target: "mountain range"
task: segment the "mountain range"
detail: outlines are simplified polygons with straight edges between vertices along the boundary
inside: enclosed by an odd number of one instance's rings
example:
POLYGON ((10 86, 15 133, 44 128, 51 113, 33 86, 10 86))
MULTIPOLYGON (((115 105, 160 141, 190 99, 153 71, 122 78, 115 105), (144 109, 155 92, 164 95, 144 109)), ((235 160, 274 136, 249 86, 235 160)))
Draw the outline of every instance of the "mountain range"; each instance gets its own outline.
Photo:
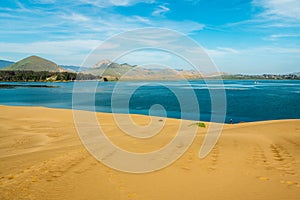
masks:
POLYGON ((2 61, 4 67, 0 70, 7 71, 33 71, 38 72, 42 71, 57 72, 79 72, 85 74, 91 74, 97 76, 101 76, 106 78, 106 80, 120 80, 118 79, 127 80, 171 80, 188 78, 189 79, 193 79, 202 78, 199 74, 194 71, 190 70, 179 70, 167 68, 146 68, 140 67, 136 65, 131 65, 126 63, 120 64, 106 60, 102 60, 97 63, 93 66, 89 68, 83 67, 64 65, 60 66, 53 62, 37 56, 30 56, 19 61, 15 63, 2 61))
POLYGON ((97 63, 91 67, 84 67, 65 65, 59 65, 49 60, 36 56, 30 56, 15 63, 10 61, 0 60, 0 71, 23 71, 46 72, 52 72, 79 73, 83 76, 88 77, 91 75, 91 77, 102 77, 103 80, 169 80, 192 79, 210 78, 237 79, 300 79, 300 72, 286 75, 243 75, 239 74, 235 75, 223 73, 204 74, 204 75, 194 70, 189 70, 166 68, 156 67, 148 68, 142 67, 135 65, 131 65, 127 63, 120 64, 109 60, 102 60, 97 63))

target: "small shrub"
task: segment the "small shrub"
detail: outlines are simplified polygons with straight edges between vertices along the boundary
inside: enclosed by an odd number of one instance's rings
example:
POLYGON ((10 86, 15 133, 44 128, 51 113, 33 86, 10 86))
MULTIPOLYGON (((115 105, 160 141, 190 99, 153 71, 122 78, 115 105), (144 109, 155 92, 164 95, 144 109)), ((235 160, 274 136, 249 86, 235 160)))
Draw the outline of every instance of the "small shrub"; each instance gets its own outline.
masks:
POLYGON ((201 127, 205 128, 206 127, 205 123, 199 122, 195 124, 199 127, 201 127))
POLYGON ((205 123, 201 122, 196 122, 198 123, 194 123, 190 125, 197 125, 199 127, 205 128, 206 127, 205 123))

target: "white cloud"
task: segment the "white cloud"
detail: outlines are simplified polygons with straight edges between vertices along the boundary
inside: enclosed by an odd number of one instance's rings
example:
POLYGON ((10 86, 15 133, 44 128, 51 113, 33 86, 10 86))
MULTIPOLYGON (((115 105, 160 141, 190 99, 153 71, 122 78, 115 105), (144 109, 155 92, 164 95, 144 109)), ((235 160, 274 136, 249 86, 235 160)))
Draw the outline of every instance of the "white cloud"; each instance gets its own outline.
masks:
POLYGON ((170 11, 171 10, 167 7, 165 6, 167 5, 160 5, 153 11, 152 15, 155 16, 162 16, 166 13, 170 11))
POLYGON ((190 68, 191 66, 185 61, 185 59, 197 66, 201 67, 202 71, 210 71, 214 70, 211 63, 203 49, 193 40, 180 33, 166 29, 156 28, 147 28, 143 29, 138 29, 123 33, 112 38, 108 41, 114 44, 118 44, 117 48, 113 48, 106 50, 102 49, 101 45, 91 53, 86 61, 88 65, 97 63, 99 60, 108 59, 110 60, 121 59, 121 62, 127 62, 133 64, 138 64, 138 65, 150 63, 158 63, 171 66, 178 68, 190 68))
POLYGON ((240 52, 239 51, 235 49, 226 47, 217 47, 217 49, 223 51, 223 52, 227 52, 236 54, 240 52))
POLYGON ((51 4, 56 2, 56 0, 30 0, 34 3, 45 4, 51 4))
POLYGON ((21 2, 17 1, 16 4, 18 7, 18 8, 14 10, 17 12, 28 13, 32 13, 33 11, 33 10, 26 8, 21 2))
POLYGON ((66 15, 66 14, 62 16, 63 19, 72 20, 70 21, 79 22, 86 22, 90 20, 91 19, 81 14, 75 13, 71 13, 73 14, 66 15))
POLYGON ((56 62, 60 64, 80 64, 88 53, 93 49, 99 45, 102 42, 98 40, 67 40, 63 41, 46 41, 27 43, 18 43, 0 42, 0 54, 4 54, 11 53, 9 54, 31 55, 46 55, 52 58, 56 62))
POLYGON ((84 51, 89 51, 96 47, 101 41, 97 40, 66 40, 64 41, 46 41, 27 43, 11 43, 1 42, 0 45, 0 52, 4 52, 25 53, 38 53, 56 55, 71 55, 74 53, 76 53, 84 51))
POLYGON ((269 46, 259 46, 261 47, 257 47, 242 49, 235 49, 227 47, 218 47, 215 49, 205 49, 207 53, 211 56, 215 57, 216 56, 233 55, 238 54, 243 55, 241 54, 248 55, 268 54, 292 54, 296 54, 300 53, 300 49, 298 48, 277 47, 269 46))
POLYGON ((298 0, 253 0, 253 5, 261 7, 262 7, 266 10, 261 14, 264 16, 272 19, 281 18, 286 18, 294 20, 300 20, 300 1, 298 0))
POLYGON ((225 24, 226 27, 238 26, 254 30, 259 30, 263 28, 265 29, 274 28, 294 28, 300 27, 300 0, 252 0, 252 4, 253 8, 259 8, 259 11, 251 19, 230 23, 225 24))
POLYGON ((195 31, 203 30, 205 27, 205 25, 194 21, 184 20, 186 21, 177 21, 163 20, 161 21, 154 21, 152 25, 154 26, 166 28, 173 29, 181 32, 184 33, 188 34, 195 31))
POLYGON ((205 51, 209 54, 207 55, 214 56, 223 56, 231 54, 239 54, 240 52, 240 50, 232 49, 234 48, 224 47, 218 47, 215 49, 205 49, 205 51))
POLYGON ((91 4, 95 6, 102 7, 120 6, 130 6, 134 5, 138 3, 152 3, 155 1, 153 0, 81 0, 81 2, 87 4, 91 4))
POLYGON ((182 32, 186 34, 190 34, 190 33, 204 29, 205 25, 197 22, 191 21, 185 20, 187 21, 176 21, 164 19, 153 19, 144 17, 136 16, 125 16, 117 14, 111 14, 99 19, 95 20, 90 23, 84 23, 83 25, 87 30, 104 34, 105 37, 109 37, 122 32, 130 30, 139 28, 152 27, 158 27, 167 28, 182 32))
POLYGON ((259 47, 255 48, 246 49, 242 52, 248 53, 257 54, 289 54, 297 54, 299 58, 300 56, 300 50, 299 48, 295 48, 279 47, 259 47))
MULTIPOLYGON (((24 41, 23 33, 26 33, 26 41, 43 41, 45 40, 82 38, 97 39, 103 40, 116 34, 126 31, 138 28, 151 27, 161 27, 176 30, 188 34, 201 30, 206 26, 198 22, 189 20, 181 21, 165 18, 154 17, 150 15, 146 17, 135 15, 120 14, 110 9, 103 9, 96 7, 88 12, 84 12, 84 10, 78 7, 84 3, 98 4, 106 6, 121 5, 123 6, 132 5, 140 2, 153 3, 153 0, 128 0, 124 1, 116 0, 110 0, 106 1, 102 0, 98 0, 94 1, 90 0, 79 0, 82 2, 72 4, 69 0, 64 1, 55 1, 58 3, 47 7, 49 6, 29 10, 21 3, 16 10, 11 9, 4 12, 0 12, 0 23, 9 28, 7 29, 0 30, 0 37, 3 35, 11 34, 20 41, 24 41), (14 23, 14 27, 10 25, 14 23), (28 15, 26 11, 30 12, 28 15)), ((166 11, 168 8, 166 4, 162 4, 160 8, 166 11)), ((163 16, 163 11, 158 12, 163 16)), ((47 0, 40 0, 43 1, 51 2, 47 0)))
POLYGON ((141 23, 150 24, 151 20, 147 18, 139 16, 135 15, 137 16, 133 16, 132 18, 137 20, 136 21, 141 23))
POLYGON ((183 0, 185 1, 194 5, 195 5, 201 2, 203 0, 183 0))
POLYGON ((268 40, 277 40, 283 38, 295 38, 300 37, 300 34, 275 34, 271 35, 268 37, 264 39, 268 40))

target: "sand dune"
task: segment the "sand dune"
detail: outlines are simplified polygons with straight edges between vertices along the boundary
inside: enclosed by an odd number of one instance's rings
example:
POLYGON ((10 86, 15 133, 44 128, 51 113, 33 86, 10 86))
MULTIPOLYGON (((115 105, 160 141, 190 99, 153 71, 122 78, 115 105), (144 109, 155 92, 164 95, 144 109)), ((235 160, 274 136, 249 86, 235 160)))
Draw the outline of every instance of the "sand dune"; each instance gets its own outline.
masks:
MULTIPOLYGON (((140 199, 144 200, 179 199, 299 199, 300 195, 300 120, 287 120, 225 125, 221 136, 217 144, 206 158, 199 160, 198 153, 208 128, 198 128, 197 134, 193 143, 184 155, 170 166, 158 171, 144 174, 131 174, 114 170, 104 165, 89 154, 80 141, 73 123, 72 111, 68 110, 33 107, 18 107, 0 106, 0 199, 101 199, 140 199)), ((148 152, 164 146, 171 139, 178 128, 180 120, 172 119, 166 119, 164 129, 156 136, 146 140, 136 139, 123 134, 114 122, 111 114, 97 113, 97 117, 101 122, 107 136, 118 146, 134 152, 148 152)), ((132 115, 133 120, 138 124, 146 125, 149 121, 149 117, 145 116, 132 115)))

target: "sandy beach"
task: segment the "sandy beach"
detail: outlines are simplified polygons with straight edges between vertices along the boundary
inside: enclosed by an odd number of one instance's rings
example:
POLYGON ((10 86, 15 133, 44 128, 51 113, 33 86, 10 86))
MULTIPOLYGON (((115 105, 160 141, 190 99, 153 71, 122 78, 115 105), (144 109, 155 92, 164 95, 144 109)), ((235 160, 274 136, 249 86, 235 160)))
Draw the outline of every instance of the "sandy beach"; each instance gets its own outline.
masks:
MULTIPOLYGON (((154 172, 142 174, 134 174, 117 171, 106 166, 90 155, 82 144, 76 131, 71 110, 43 108, 39 107, 22 107, 0 106, 0 199, 6 200, 17 199, 88 199, 92 200, 137 199, 147 200, 206 199, 299 199, 300 195, 300 120, 287 120, 233 124, 226 124, 218 142, 209 155, 203 159, 198 158, 199 151, 210 123, 206 123, 206 128, 199 127, 194 141, 186 153, 170 166, 154 172)), ((97 113, 97 117, 102 124, 106 134, 116 145, 133 152, 144 152, 153 151, 167 144, 174 136, 180 120, 174 119, 166 119, 165 126, 160 134, 147 140, 141 140, 124 135, 116 125, 111 114, 105 113, 97 113)), ((149 116, 131 115, 136 124, 145 125, 149 124, 149 116)))

